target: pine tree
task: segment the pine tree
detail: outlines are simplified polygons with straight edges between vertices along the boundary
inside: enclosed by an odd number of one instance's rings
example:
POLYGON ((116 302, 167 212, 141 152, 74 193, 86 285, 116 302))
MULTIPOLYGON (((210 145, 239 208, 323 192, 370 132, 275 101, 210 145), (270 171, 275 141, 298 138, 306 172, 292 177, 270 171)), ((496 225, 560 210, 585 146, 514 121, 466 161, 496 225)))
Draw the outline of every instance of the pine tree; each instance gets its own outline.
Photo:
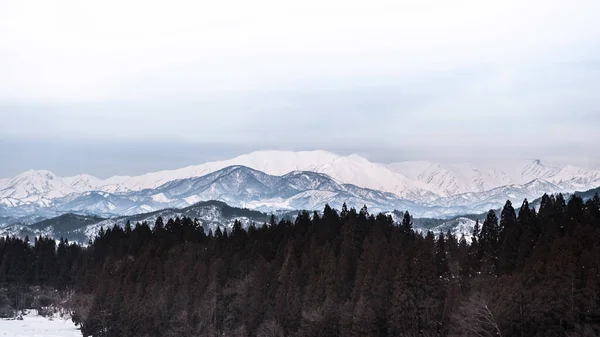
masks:
MULTIPOLYGON (((459 276, 465 278, 471 275, 470 256, 470 247, 467 241, 466 237, 463 232, 460 239, 458 247, 459 251, 459 255, 457 256, 459 271, 459 276)), ((456 276, 453 271, 453 276, 456 276)))
POLYGON ((435 240, 433 235, 427 235, 423 243, 418 246, 416 253, 411 265, 411 277, 414 283, 413 291, 417 305, 416 310, 417 320, 412 324, 416 324, 416 329, 413 333, 417 332, 428 335, 434 335, 438 333, 438 328, 442 321, 443 307, 444 283, 441 282, 437 276, 434 253, 435 247, 435 240))
POLYGON ((515 267, 521 270, 525 265, 527 260, 532 253, 539 238, 540 232, 537 222, 535 210, 530 208, 528 201, 525 199, 520 209, 518 216, 518 225, 521 229, 521 238, 518 251, 518 255, 515 267))
POLYGON ((486 273, 490 273, 497 270, 499 249, 500 229, 497 216, 492 209, 488 213, 481 230, 479 245, 480 252, 479 255, 485 261, 486 273))
POLYGON ((414 325, 417 320, 416 310, 417 302, 411 286, 413 281, 409 261, 408 256, 398 262, 394 277, 389 318, 389 336, 398 336, 407 335, 414 330, 414 325))
POLYGON ((353 316, 351 333, 348 335, 354 337, 374 337, 378 336, 377 330, 376 319, 376 314, 372 307, 372 302, 365 298, 361 296, 354 310, 353 316))
POLYGON ((363 216, 362 217, 362 219, 367 220, 365 219, 370 216, 369 215, 368 209, 366 205, 364 205, 360 210, 359 215, 363 216))
POLYGON ((472 235, 474 239, 481 239, 480 234, 481 234, 481 230, 480 226, 479 219, 477 219, 475 225, 474 224, 474 229, 472 235))
POLYGON ((499 264, 499 268, 498 273, 511 273, 515 268, 519 252, 521 233, 521 228, 517 222, 516 214, 511 202, 507 201, 501 213, 500 228, 501 231, 499 241, 500 241, 499 264))
POLYGON ((445 238, 443 233, 440 233, 437 240, 436 244, 435 255, 435 260, 437 272, 438 276, 444 278, 448 276, 449 270, 447 254, 445 242, 445 238))
POLYGON ((132 230, 132 228, 130 220, 128 219, 125 226, 125 232, 127 235, 131 234, 132 230))
POLYGON ((412 235, 413 233, 413 220, 411 215, 410 215, 408 211, 406 211, 403 216, 403 219, 401 225, 402 232, 406 235, 412 235))
POLYGON ((567 204, 566 209, 566 219, 567 217, 565 232, 571 234, 579 227, 583 224, 584 220, 584 202, 582 198, 576 195, 572 195, 567 204))
POLYGON ((0 236, 0 312, 8 302, 10 307, 29 307, 30 291, 52 287, 74 292, 71 298, 79 304, 69 304, 84 335, 105 336, 295 336, 318 337, 341 336, 438 336, 482 333, 497 336, 580 336, 600 318, 600 244, 599 220, 595 214, 599 200, 589 199, 585 204, 573 198, 565 205, 551 196, 544 196, 539 217, 525 199, 516 219, 510 202, 503 208, 500 222, 493 211, 489 212, 482 228, 475 228, 471 246, 463 235, 457 243, 452 233, 441 233, 438 238, 430 231, 425 235, 412 232, 410 215, 397 227, 387 215, 368 215, 351 208, 342 220, 334 210, 325 208, 322 216, 301 212, 294 224, 285 220, 271 226, 245 228, 237 220, 230 231, 215 228, 217 235, 203 236, 204 229, 197 220, 187 217, 169 220, 165 229, 151 231, 147 224, 136 224, 132 230, 117 226, 104 231, 85 248, 61 239, 57 245, 51 238, 37 237, 31 246, 27 239, 0 236), (499 256, 501 272, 511 274, 495 276, 491 266, 499 256), (449 317, 464 323, 458 331, 448 328, 449 317), (519 242, 515 267, 505 267, 514 256, 513 242, 519 242), (511 240, 512 227, 520 230, 519 239, 511 240))
POLYGON ((348 208, 346 203, 344 202, 342 206, 342 207, 340 215, 342 218, 346 218, 347 217, 349 213, 348 208))
POLYGON ((556 219, 558 226, 558 234, 563 237, 567 231, 566 207, 566 202, 562 193, 556 195, 554 206, 554 219, 556 219))
POLYGON ((590 212, 596 222, 600 217, 600 197, 598 193, 595 193, 592 199, 590 199, 590 212))

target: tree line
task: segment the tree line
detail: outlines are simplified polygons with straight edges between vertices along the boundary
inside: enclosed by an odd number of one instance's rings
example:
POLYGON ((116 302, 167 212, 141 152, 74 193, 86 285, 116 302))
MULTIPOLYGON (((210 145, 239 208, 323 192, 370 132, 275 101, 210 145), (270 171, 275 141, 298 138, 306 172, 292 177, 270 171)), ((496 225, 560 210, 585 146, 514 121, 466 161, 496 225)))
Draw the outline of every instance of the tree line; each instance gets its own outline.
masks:
POLYGON ((585 202, 576 195, 566 201, 562 195, 544 195, 538 212, 525 200, 518 210, 508 201, 498 216, 491 210, 482 224, 478 222, 471 237, 414 232, 411 215, 406 211, 400 224, 384 214, 370 214, 365 206, 359 210, 344 206, 339 212, 326 205, 322 213, 301 212, 294 221, 272 219, 267 223, 244 228, 237 220, 231 228, 205 232, 199 221, 188 218, 157 219, 153 227, 146 223, 103 229, 88 247, 41 237, 31 242, 12 237, 0 238, 0 283, 5 292, 0 294, 0 302, 20 309, 30 304, 22 297, 30 287, 45 287, 69 293, 69 298, 60 304, 69 309, 84 336, 219 336, 299 337, 362 336, 595 336, 600 334, 600 199, 597 195, 585 202))

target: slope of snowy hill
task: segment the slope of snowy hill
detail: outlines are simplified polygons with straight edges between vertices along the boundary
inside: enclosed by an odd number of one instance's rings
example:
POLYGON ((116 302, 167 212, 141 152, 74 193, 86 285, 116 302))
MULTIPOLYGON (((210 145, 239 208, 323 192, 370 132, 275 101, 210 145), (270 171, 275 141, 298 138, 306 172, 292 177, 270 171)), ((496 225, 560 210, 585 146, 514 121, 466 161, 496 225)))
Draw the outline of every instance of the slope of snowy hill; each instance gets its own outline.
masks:
POLYGON ((447 221, 440 225, 431 229, 432 232, 436 234, 442 233, 446 234, 449 230, 452 235, 458 237, 464 235, 467 241, 470 242, 472 238, 472 234, 476 223, 477 222, 469 218, 463 217, 458 218, 447 221))
POLYGON ((19 223, 0 227, 0 236, 11 235, 22 237, 48 236, 56 239, 63 238, 85 244, 96 236, 101 228, 107 229, 116 225, 124 228, 128 220, 133 224, 146 222, 152 228, 157 218, 162 217, 165 223, 170 219, 188 217, 197 220, 208 234, 209 230, 215 231, 218 226, 222 229, 231 229, 236 220, 240 221, 245 228, 252 223, 259 225, 269 221, 270 216, 265 213, 251 210, 233 207, 218 201, 207 201, 183 208, 170 208, 152 212, 133 215, 116 217, 108 219, 85 215, 69 213, 29 225, 19 223))
POLYGON ((22 320, 10 319, 0 319, 0 336, 5 337, 81 337, 81 331, 75 325, 71 319, 60 317, 42 317, 34 310, 30 310, 22 316, 22 320))
POLYGON ((91 225, 87 225, 75 232, 84 234, 86 238, 90 239, 96 236, 102 227, 106 229, 116 225, 122 227, 129 221, 133 224, 146 222, 152 229, 158 217, 162 217, 165 223, 170 219, 188 217, 197 220, 207 234, 210 231, 215 231, 218 226, 222 230, 231 230, 235 221, 241 222, 243 228, 247 228, 251 224, 259 226, 270 221, 270 216, 265 213, 241 208, 232 207, 223 202, 215 201, 202 202, 182 209, 168 209, 131 216, 120 217, 104 220, 91 225))

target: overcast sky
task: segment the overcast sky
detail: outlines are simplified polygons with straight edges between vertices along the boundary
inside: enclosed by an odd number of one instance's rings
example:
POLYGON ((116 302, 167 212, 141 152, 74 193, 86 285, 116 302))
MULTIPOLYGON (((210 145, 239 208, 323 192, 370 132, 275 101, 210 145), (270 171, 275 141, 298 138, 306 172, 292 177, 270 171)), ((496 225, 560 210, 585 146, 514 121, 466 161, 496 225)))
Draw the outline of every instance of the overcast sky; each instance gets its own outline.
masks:
POLYGON ((357 153, 375 161, 428 160, 450 162, 536 158, 587 166, 600 166, 600 1, 482 1, 478 0, 428 1, 381 1, 321 0, 285 1, 244 0, 198 1, 14 1, 0 0, 0 177, 9 177, 28 169, 49 169, 62 176, 84 172, 104 177, 116 174, 134 174, 201 163, 263 149, 311 150, 324 149, 343 154, 357 153))

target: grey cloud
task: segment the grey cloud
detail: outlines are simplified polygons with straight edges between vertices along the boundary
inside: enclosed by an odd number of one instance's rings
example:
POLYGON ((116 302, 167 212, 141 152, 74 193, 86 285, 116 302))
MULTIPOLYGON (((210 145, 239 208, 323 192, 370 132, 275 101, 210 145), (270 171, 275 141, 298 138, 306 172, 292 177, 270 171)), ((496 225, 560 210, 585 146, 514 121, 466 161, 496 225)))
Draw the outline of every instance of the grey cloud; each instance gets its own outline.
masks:
POLYGON ((0 103, 2 156, 13 160, 0 169, 0 175, 5 176, 33 167, 54 167, 60 172, 91 172, 99 175, 140 173, 156 169, 196 164, 207 160, 224 159, 246 152, 263 149, 330 150, 343 154, 358 153, 377 161, 423 160, 470 161, 499 158, 561 158, 572 163, 598 163, 594 152, 600 142, 597 129, 600 124, 596 94, 600 89, 600 75, 600 68, 594 63, 587 65, 588 72, 577 70, 580 64, 558 67, 554 65, 519 68, 506 77, 503 69, 481 66, 403 76, 365 79, 341 86, 315 90, 308 81, 299 86, 282 87, 264 91, 224 92, 210 96, 173 100, 158 98, 141 101, 119 101, 68 103, 0 103))
POLYGON ((214 2, 215 15, 178 10, 147 5, 148 16, 132 22, 128 13, 137 13, 139 4, 129 4, 121 11, 111 10, 117 4, 108 2, 97 11, 114 20, 114 26, 96 28, 85 19, 89 13, 65 3, 59 8, 40 2, 41 13, 32 13, 21 3, 6 5, 0 16, 0 42, 0 176, 10 176, 30 168, 48 168, 62 175, 86 172, 98 175, 133 174, 226 158, 260 149, 304 150, 323 149, 343 154, 357 153, 378 162, 407 160, 476 161, 499 158, 558 158, 564 162, 600 165, 597 149, 600 144, 600 106, 598 100, 600 80, 600 30, 597 26, 598 1, 582 1, 575 5, 563 0, 520 3, 505 2, 485 5, 475 0, 464 3, 469 12, 450 4, 437 16, 424 5, 416 4, 414 15, 403 10, 403 2, 363 7, 339 1, 348 10, 342 13, 334 6, 316 14, 309 0, 293 11, 259 1, 240 8, 257 16, 230 16, 229 7, 214 2), (169 32, 154 24, 163 18, 169 32), (46 11, 61 18, 50 23, 46 11), (358 28, 357 18, 367 20, 358 28))

